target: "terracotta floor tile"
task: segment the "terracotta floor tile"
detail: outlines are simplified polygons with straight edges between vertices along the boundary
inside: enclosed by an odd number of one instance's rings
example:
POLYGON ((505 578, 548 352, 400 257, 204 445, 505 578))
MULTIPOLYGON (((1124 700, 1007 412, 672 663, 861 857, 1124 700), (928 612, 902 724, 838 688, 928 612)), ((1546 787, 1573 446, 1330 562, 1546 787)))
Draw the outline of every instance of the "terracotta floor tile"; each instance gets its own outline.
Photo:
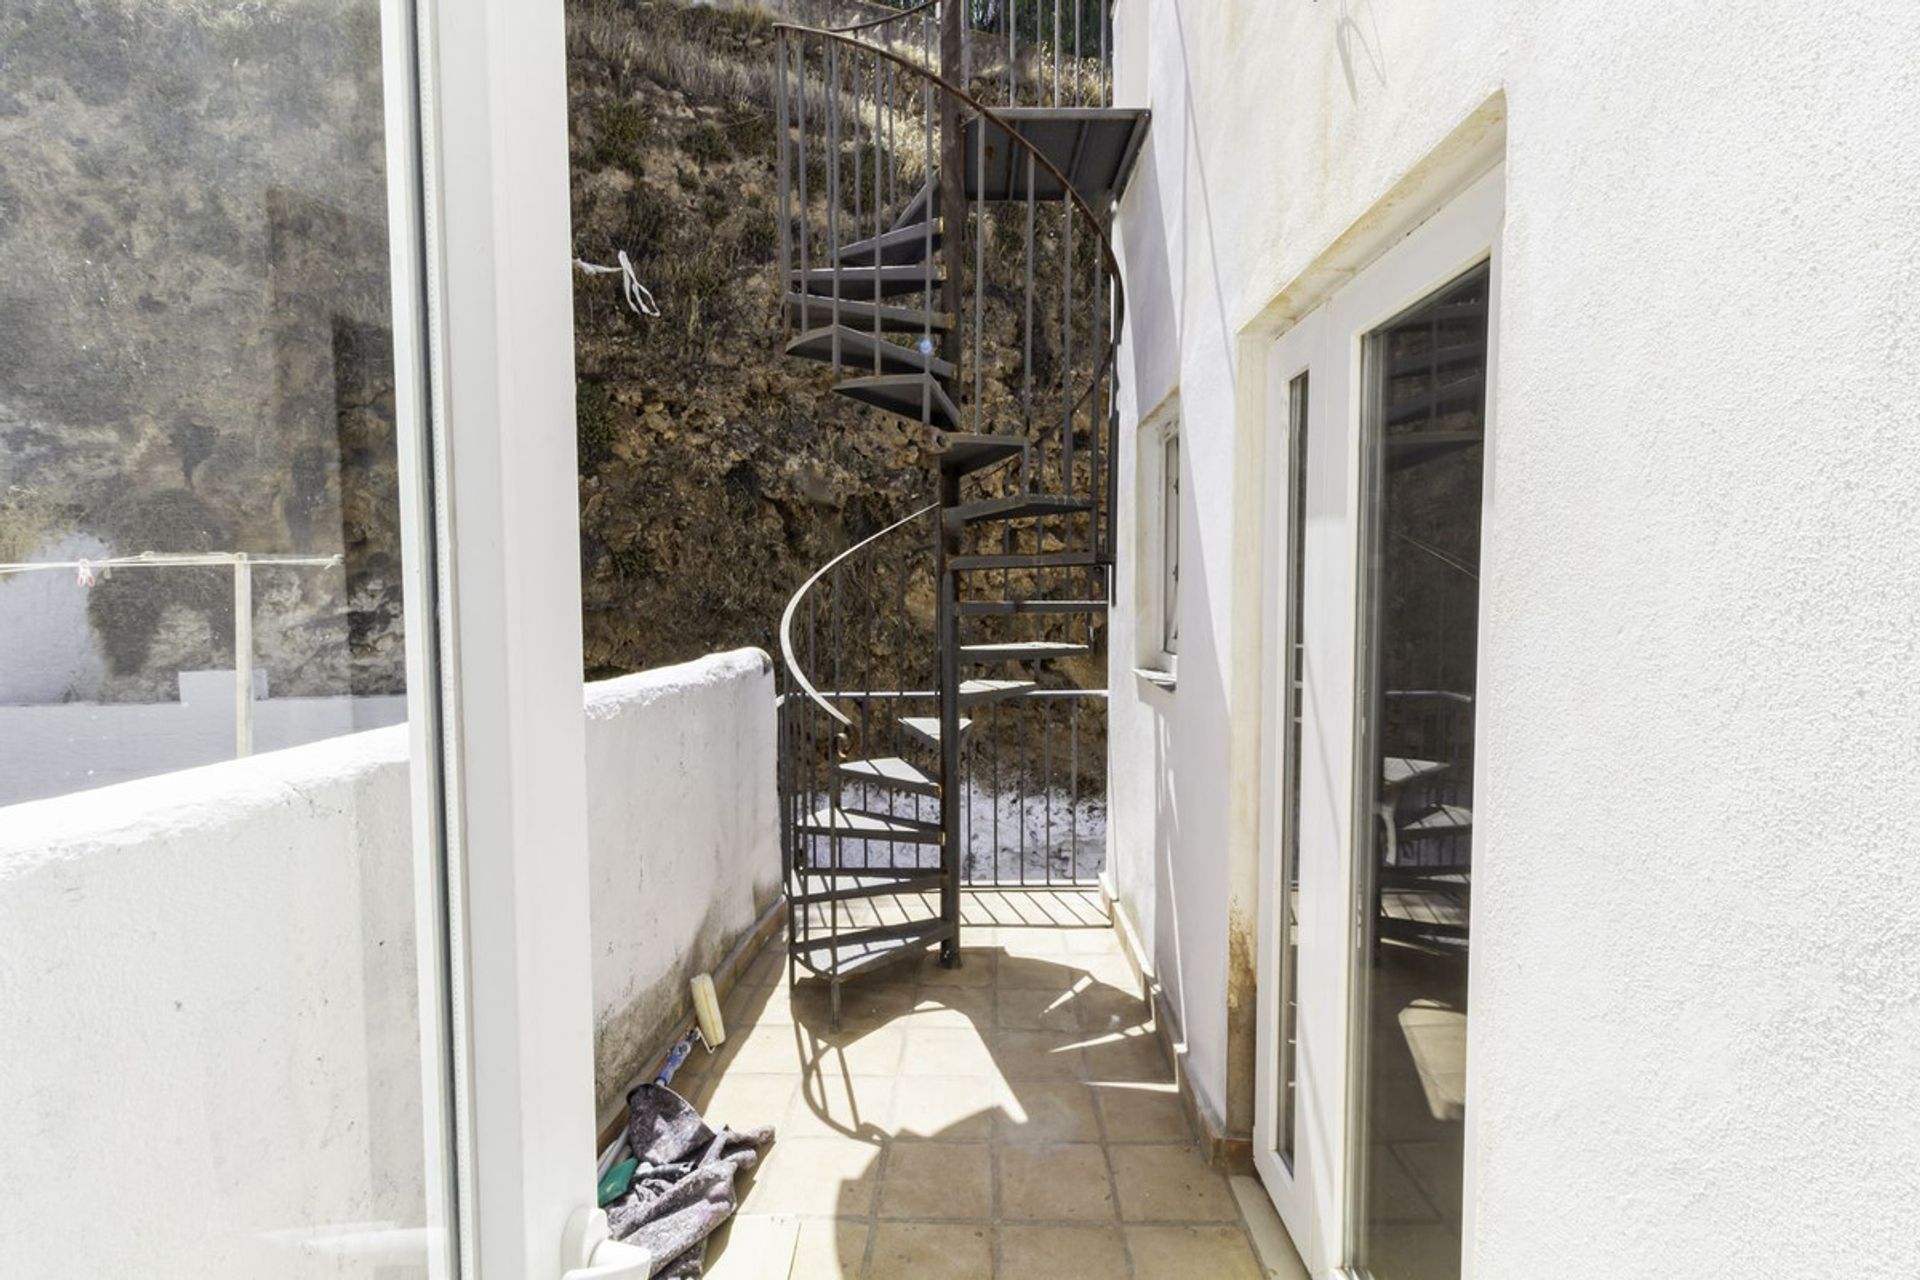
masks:
POLYGON ((928 987, 919 989, 911 1008, 898 1023, 903 1029, 917 1027, 942 1027, 952 1029, 986 1029, 995 1025, 995 993, 991 987, 928 987))
POLYGON ((996 1025, 1005 1030, 1078 1031, 1080 1027, 1078 1012, 1073 996, 1070 992, 1050 990, 1001 990, 998 995, 994 1011, 996 1025))
POLYGON ((989 1219, 992 1215, 992 1178, 988 1147, 984 1144, 958 1144, 934 1142, 905 1142, 891 1147, 881 1175, 879 1211, 880 1218, 927 1218, 989 1219))
POLYGON ((861 1276, 868 1244, 869 1228, 866 1222, 817 1218, 800 1220, 798 1234, 791 1263, 790 1280, 856 1280, 861 1276))
POLYGON ((1000 894, 991 926, 970 926, 965 964, 958 972, 939 969, 931 954, 845 985, 840 1028, 831 1028, 826 985, 808 981, 789 992, 777 948, 757 963, 724 1005, 731 1037, 718 1056, 697 1049, 675 1084, 716 1123, 743 1128, 771 1121, 778 1135, 760 1167, 742 1181, 742 1210, 708 1250, 715 1280, 846 1280, 1128 1277, 1130 1249, 1137 1276, 1237 1280, 1258 1275, 1233 1194, 1193 1145, 1168 1061, 1111 930, 1033 928, 1013 921, 1048 918, 1043 895, 1000 894))
POLYGON ((875 1229, 872 1253, 871 1280, 980 1280, 993 1274, 991 1225, 882 1222, 875 1229))
POLYGON ((870 1144, 886 1141, 892 1134, 893 1099, 897 1083, 893 1077, 863 1077, 816 1076, 798 1083, 786 1113, 776 1130, 781 1137, 838 1137, 870 1144))
POLYGON ((1081 1047, 1083 1036, 1077 1031, 1004 1031, 999 1035, 993 1052, 1002 1076, 1009 1081, 1078 1080, 1085 1074, 1086 1064, 1081 1047))
POLYGON ((740 1205, 742 1213, 806 1214, 826 1216, 863 1216, 871 1212, 880 1152, 876 1147, 829 1138, 796 1137, 776 1140, 753 1175, 740 1205))
POLYGON ((1173 1069, 1156 1035, 1141 1030, 1130 1034, 1088 1038, 1083 1049, 1086 1066, 1086 1080, 1098 1082, 1141 1083, 1174 1083, 1173 1069))
MULTIPOLYGON (((842 987, 840 1031, 862 1031, 888 1026, 912 1009, 914 1002, 911 986, 891 986, 855 981, 842 987)), ((824 983, 804 983, 796 990, 792 999, 790 1021, 800 1023, 821 1036, 834 1034, 829 987, 824 983)))
POLYGON ((1110 1148, 1122 1217, 1131 1222, 1238 1222, 1238 1213, 1226 1180, 1207 1166, 1194 1143, 1174 1145, 1114 1146, 1110 1148))
POLYGON ((809 1051, 812 1037, 802 1029, 787 1025, 758 1025, 739 1028, 729 1028, 729 1039, 708 1068, 710 1073, 742 1072, 760 1074, 783 1072, 798 1075, 809 1051))
POLYGON ((1093 1144, 1006 1146, 997 1148, 1000 1214, 1003 1220, 1035 1219, 1052 1221, 1109 1222, 1114 1218, 1114 1202, 1102 1148, 1093 1144))
POLYGON ((1091 1143, 1101 1140, 1099 1126, 1088 1086, 1075 1082, 1019 1082, 1010 1084, 1004 1110, 996 1119, 994 1135, 996 1141, 1023 1144, 1091 1143))
POLYGON ((707 1240, 702 1280, 788 1280, 802 1220, 792 1215, 765 1215, 736 1213, 720 1225, 707 1240))
POLYGON ((738 985, 722 1004, 723 1025, 730 1035, 754 1025, 790 1025, 793 1020, 790 990, 783 981, 769 986, 738 985))
POLYGON ((1117 951, 1101 955, 1076 955, 1071 958, 1094 982, 1136 995, 1140 994, 1137 976, 1125 956, 1117 951))
POLYGON ((920 987, 981 987, 993 985, 997 954, 992 949, 964 946, 962 950, 960 968, 948 969, 939 964, 937 958, 932 954, 916 969, 920 987))
POLYGON ((822 1074, 854 1076, 896 1076, 901 1070, 905 1033, 893 1025, 884 1025, 862 1030, 844 1028, 838 1032, 809 1037, 807 1049, 809 1067, 816 1065, 822 1074))
POLYGON ((1174 1086, 1109 1084, 1091 1086, 1103 1122, 1106 1140, 1111 1143, 1179 1143, 1192 1141, 1193 1137, 1185 1105, 1174 1086))
POLYGON ((724 1126, 742 1130, 762 1125, 775 1125, 777 1136, 798 1088, 798 1081, 793 1074, 755 1074, 743 1072, 730 1072, 705 1086, 694 1105, 715 1129, 724 1126))
POLYGON ((1103 985, 1087 983, 1074 993, 1073 1002, 1081 1027, 1090 1033, 1111 1034, 1150 1029, 1153 1020, 1148 1003, 1129 992, 1103 985))
POLYGON ((991 1137, 997 1116, 1002 1113, 1002 1087, 996 1078, 986 1076, 950 1077, 930 1076, 904 1076, 896 1082, 890 1121, 896 1140, 981 1141, 991 1137))
POLYGON ((914 1026, 905 1031, 906 1053, 899 1068, 904 1077, 924 1075, 999 1077, 999 1069, 992 1047, 993 1032, 971 1029, 914 1026))
POLYGON ((1081 974, 1082 958, 1063 955, 1048 957, 1005 956, 1000 960, 996 981, 1001 990, 1033 990, 1057 992, 1073 989, 1081 974))
POLYGON ((770 986, 785 979, 785 955, 781 945, 776 941, 771 941, 741 976, 739 986, 770 986))
MULTIPOLYGON (((1119 1230, 1114 1227, 1007 1224, 999 1231, 1000 1275, 1010 1280, 1123 1280, 1129 1273, 1119 1230)), ((1195 1280, 1203 1273, 1193 1273, 1195 1280)))
POLYGON ((1057 957, 1067 954, 1065 935, 1068 931, 1054 928, 1014 928, 997 929, 991 944, 1006 956, 1025 957, 1057 957))
POLYGON ((1070 955, 1112 955, 1124 957, 1124 952, 1118 932, 1111 928, 1077 928, 1059 930, 1064 952, 1070 955))
POLYGON ((1195 1280, 1198 1276, 1212 1280, 1263 1280, 1263 1274, 1245 1234, 1239 1227, 1128 1226, 1124 1233, 1133 1258, 1136 1280, 1195 1280))

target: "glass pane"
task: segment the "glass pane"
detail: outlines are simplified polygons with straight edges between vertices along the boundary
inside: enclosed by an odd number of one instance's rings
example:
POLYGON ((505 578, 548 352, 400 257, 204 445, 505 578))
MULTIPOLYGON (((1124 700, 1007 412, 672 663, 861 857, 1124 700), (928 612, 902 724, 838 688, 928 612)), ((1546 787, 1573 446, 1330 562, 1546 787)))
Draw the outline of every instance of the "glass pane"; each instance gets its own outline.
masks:
POLYGON ((1178 653, 1178 613, 1180 504, 1180 438, 1176 432, 1167 436, 1163 446, 1162 471, 1163 493, 1162 512, 1163 528, 1162 569, 1163 651, 1170 655, 1178 653))
POLYGON ((1279 1060, 1277 1073, 1280 1157, 1290 1171, 1296 1150, 1298 957, 1299 953, 1299 827, 1301 792, 1302 719, 1305 667, 1302 615, 1304 587, 1308 440, 1308 374, 1302 371, 1289 386, 1287 585, 1284 645, 1287 652, 1284 725, 1287 739, 1282 758, 1282 821, 1279 866, 1282 929, 1279 980, 1279 1060))
POLYGON ((1460 1263, 1471 838, 1489 270, 1483 265, 1370 336, 1366 345, 1365 621, 1361 659, 1363 726, 1361 916, 1356 1071, 1357 1260, 1380 1280, 1453 1280, 1460 1263))
POLYGON ((387 226, 388 174, 380 0, 281 0, 268 4, 53 0, 0 7, 0 689, 0 1123, 8 1151, 0 1166, 0 1276, 113 1274, 165 1277, 426 1276, 427 1225, 445 1199, 426 1145, 445 1101, 438 1082, 422 1087, 439 1019, 423 1024, 420 972, 439 972, 438 929, 437 850, 413 848, 409 750, 400 466, 419 424, 397 410, 389 252, 417 253, 418 228, 387 226))

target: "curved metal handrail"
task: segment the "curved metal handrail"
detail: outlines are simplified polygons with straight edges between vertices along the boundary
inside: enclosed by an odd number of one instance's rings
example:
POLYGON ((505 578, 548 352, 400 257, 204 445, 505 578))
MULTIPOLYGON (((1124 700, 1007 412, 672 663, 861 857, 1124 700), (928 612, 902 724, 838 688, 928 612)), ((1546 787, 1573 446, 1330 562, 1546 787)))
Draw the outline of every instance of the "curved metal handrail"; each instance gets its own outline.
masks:
MULTIPOLYGON (((917 75, 974 110, 982 119, 999 127, 1017 147, 1026 151, 1029 158, 1060 184, 1064 194, 1085 218, 1099 242, 1114 294, 1113 335, 1121 334, 1125 317, 1125 294, 1117 256, 1100 218, 1063 172, 1017 130, 1008 119, 941 75, 889 50, 832 30, 789 22, 773 23, 774 31, 819 37, 869 52, 917 75)), ((1094 393, 1114 364, 1116 343, 1109 342, 1099 365, 1090 376, 1086 390, 1070 405, 1069 416, 1078 412, 1084 402, 1094 393)))
POLYGON ((808 678, 798 662, 793 643, 792 626, 800 603, 823 578, 849 559, 877 541, 938 509, 938 502, 927 505, 861 540, 822 565, 795 592, 784 609, 780 625, 780 638, 783 659, 791 676, 802 693, 846 729, 854 727, 851 718, 829 703, 808 678))
MULTIPOLYGON (((923 0, 923 2, 912 7, 843 27, 817 29, 832 34, 849 34, 886 25, 935 7, 941 0, 923 0)), ((775 26, 797 26, 797 24, 786 24, 782 23, 775 26)))

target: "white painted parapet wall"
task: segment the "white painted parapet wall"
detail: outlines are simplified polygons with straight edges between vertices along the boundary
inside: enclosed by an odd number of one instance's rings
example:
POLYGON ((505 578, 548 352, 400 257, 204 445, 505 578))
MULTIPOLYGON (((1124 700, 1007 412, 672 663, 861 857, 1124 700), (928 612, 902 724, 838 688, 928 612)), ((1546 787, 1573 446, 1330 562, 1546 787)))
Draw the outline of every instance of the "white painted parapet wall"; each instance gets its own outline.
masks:
MULTIPOLYGON (((328 1248, 315 1232, 353 1228, 365 1239, 401 1240, 419 1220, 420 1106, 406 729, 396 726, 0 810, 0 1184, 0 1276, 185 1275, 199 1280, 375 1274, 364 1250, 328 1248)), ((764 653, 745 649, 586 687, 594 976, 602 1096, 617 1091, 685 998, 685 976, 717 961, 778 893, 773 677, 764 653)))
POLYGON ((589 685, 587 704, 588 791, 591 856, 597 1100, 603 1112, 687 1009, 689 979, 714 968, 781 891, 775 771, 775 693, 770 659, 755 648, 589 685))

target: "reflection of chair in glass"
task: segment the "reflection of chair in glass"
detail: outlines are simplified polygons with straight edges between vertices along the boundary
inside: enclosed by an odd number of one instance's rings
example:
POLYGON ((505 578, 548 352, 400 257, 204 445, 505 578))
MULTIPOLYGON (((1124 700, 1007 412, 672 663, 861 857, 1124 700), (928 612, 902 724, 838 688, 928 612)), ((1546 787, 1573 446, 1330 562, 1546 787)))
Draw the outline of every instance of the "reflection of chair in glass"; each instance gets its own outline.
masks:
POLYGON ((1381 740, 1383 754, 1374 815, 1377 839, 1374 881, 1375 943, 1387 938, 1431 949, 1461 950, 1466 942, 1471 863, 1473 744, 1473 702, 1470 694, 1435 690, 1389 690, 1384 694, 1381 740))

